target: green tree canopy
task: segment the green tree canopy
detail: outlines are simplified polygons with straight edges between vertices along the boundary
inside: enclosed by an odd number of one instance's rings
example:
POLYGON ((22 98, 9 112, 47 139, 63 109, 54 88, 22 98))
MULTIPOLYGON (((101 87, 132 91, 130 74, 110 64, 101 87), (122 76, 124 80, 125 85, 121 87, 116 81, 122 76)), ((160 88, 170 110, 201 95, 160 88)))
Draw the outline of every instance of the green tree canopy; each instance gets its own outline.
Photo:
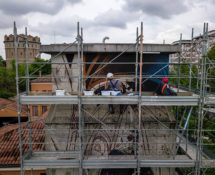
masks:
MULTIPOLYGON (((207 57, 208 57, 210 61, 214 63, 212 66, 211 64, 211 69, 209 69, 208 75, 209 73, 208 77, 213 78, 215 78, 215 47, 215 43, 214 43, 210 50, 207 52, 207 57)), ((210 79, 209 78, 208 83, 210 86, 211 91, 214 92, 215 92, 215 81, 214 79, 210 79)))
MULTIPOLYGON (((16 78, 15 65, 15 60, 12 60, 12 68, 6 68, 6 66, 1 66, 0 64, 0 97, 5 98, 7 98, 12 97, 16 95, 16 83, 15 76, 16 78)), ((33 76, 38 76, 40 71, 42 72, 42 75, 46 75, 51 73, 51 66, 50 64, 46 64, 42 69, 37 71, 33 76)), ((19 72, 19 77, 24 77, 26 74, 26 65, 24 64, 19 64, 18 68, 19 72)), ((44 64, 29 64, 29 74, 33 73, 36 70, 44 64)), ((19 86, 21 91, 25 91, 26 89, 26 81, 23 81, 19 86)), ((35 61, 35 63, 40 62, 44 63, 48 62, 48 60, 40 59, 42 58, 37 58, 35 61)), ((1 60, 0 58, 0 62, 1 64, 1 60)))

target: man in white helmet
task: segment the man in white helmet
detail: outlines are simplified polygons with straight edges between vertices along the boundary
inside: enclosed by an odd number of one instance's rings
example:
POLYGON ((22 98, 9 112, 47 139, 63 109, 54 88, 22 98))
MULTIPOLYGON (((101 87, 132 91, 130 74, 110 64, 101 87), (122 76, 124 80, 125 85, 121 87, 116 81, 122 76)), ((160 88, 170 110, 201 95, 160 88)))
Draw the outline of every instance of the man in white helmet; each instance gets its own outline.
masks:
MULTIPOLYGON (((106 81, 105 84, 105 89, 108 90, 119 90, 122 92, 120 93, 125 93, 126 91, 125 85, 119 80, 114 78, 114 74, 109 72, 107 75, 106 81)), ((112 104, 109 104, 109 110, 111 114, 114 114, 114 109, 112 104)), ((123 110, 124 106, 122 105, 120 105, 120 114, 124 113, 123 112, 123 110)))

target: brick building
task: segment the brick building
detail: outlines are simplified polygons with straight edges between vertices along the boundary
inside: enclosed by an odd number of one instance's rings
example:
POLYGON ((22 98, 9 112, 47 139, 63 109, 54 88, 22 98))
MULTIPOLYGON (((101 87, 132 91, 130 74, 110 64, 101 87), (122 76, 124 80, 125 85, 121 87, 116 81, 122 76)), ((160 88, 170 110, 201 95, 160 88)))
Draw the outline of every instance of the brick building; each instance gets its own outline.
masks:
MULTIPOLYGON (((40 77, 31 81, 31 94, 51 94, 52 92, 52 82, 51 75, 47 75, 42 77, 40 71, 40 77)), ((34 119, 39 116, 46 112, 49 108, 51 106, 47 105, 31 105, 30 108, 32 119, 34 119)))
MULTIPOLYGON (((10 34, 11 35, 5 35, 4 38, 5 49, 6 59, 6 64, 9 69, 10 67, 11 69, 12 65, 11 63, 13 59, 15 59, 15 54, 14 56, 15 51, 14 44, 14 35, 10 34)), ((40 42, 40 38, 37 36, 34 37, 30 35, 28 35, 28 54, 29 62, 33 62, 35 59, 35 58, 39 56, 40 47, 41 43, 40 42)), ((25 49, 25 42, 24 35, 20 35, 18 38, 19 43, 18 46, 18 58, 20 62, 24 62, 26 56, 25 49)))

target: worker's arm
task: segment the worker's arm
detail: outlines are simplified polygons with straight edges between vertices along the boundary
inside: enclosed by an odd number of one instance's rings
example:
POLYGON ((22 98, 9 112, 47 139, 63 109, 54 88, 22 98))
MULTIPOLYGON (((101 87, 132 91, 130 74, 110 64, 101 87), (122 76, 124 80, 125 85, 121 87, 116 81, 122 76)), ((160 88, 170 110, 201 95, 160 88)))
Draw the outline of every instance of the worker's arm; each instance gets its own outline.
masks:
POLYGON ((122 94, 126 93, 126 85, 125 87, 124 83, 121 82, 121 90, 122 94))

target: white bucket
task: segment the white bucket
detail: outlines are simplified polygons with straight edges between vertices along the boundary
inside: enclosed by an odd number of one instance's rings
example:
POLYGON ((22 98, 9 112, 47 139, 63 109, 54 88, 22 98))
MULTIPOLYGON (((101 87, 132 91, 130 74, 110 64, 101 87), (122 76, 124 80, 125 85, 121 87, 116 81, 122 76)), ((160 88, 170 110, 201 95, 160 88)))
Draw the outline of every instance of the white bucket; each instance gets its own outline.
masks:
POLYGON ((93 96, 94 95, 94 91, 84 91, 84 95, 87 96, 93 96))
POLYGON ((113 96, 117 96, 121 95, 121 91, 119 90, 114 90, 116 91, 111 91, 111 95, 113 96))
POLYGON ((56 96, 64 96, 65 92, 65 90, 56 90, 56 96))
POLYGON ((102 96, 110 96, 111 94, 110 95, 111 91, 109 90, 105 90, 101 91, 102 96))

